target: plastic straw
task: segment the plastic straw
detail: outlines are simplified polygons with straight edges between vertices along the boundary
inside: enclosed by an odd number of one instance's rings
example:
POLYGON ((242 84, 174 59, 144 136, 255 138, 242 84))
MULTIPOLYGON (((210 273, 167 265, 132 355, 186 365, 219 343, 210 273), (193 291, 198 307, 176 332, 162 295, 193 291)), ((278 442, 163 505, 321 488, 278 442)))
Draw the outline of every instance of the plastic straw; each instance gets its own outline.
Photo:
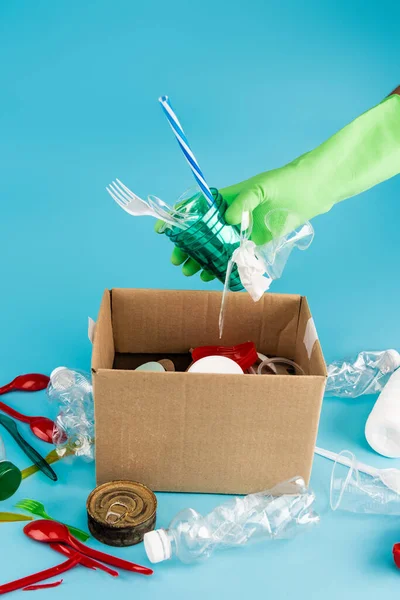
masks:
POLYGON ((210 206, 214 205, 215 201, 198 163, 191 149, 183 129, 177 117, 170 104, 168 96, 161 96, 159 101, 183 153, 191 169, 195 179, 210 206))

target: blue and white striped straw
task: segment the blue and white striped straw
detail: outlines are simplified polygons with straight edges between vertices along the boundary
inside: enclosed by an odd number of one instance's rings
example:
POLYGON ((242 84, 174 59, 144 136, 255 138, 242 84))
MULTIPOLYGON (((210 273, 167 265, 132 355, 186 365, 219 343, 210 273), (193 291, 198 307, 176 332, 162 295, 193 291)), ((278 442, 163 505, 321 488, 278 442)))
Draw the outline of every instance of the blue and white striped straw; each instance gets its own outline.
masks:
POLYGON ((178 142, 181 149, 193 173, 194 177, 210 206, 214 205, 215 201, 198 163, 191 149, 183 129, 179 121, 170 104, 168 96, 161 96, 159 101, 178 142))

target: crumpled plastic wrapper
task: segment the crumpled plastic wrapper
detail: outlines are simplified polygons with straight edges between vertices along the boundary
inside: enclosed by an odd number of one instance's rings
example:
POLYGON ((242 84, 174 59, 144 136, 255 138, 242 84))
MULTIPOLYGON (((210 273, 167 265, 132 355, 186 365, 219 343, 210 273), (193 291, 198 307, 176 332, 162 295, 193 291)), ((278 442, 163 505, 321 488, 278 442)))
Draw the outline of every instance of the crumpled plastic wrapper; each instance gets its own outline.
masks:
POLYGON ((55 426, 53 434, 53 442, 60 457, 73 454, 89 460, 94 460, 94 410, 93 393, 90 374, 83 371, 68 369, 60 366, 51 373, 47 394, 50 401, 58 404, 59 410, 55 422, 55 426))

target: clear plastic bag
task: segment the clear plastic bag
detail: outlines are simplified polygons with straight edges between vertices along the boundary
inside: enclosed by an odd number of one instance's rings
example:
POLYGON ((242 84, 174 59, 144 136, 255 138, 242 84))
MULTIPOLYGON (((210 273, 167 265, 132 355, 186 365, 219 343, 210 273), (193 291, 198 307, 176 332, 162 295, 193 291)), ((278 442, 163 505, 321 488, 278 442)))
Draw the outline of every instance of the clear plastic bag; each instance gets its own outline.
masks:
POLYGON ((328 376, 326 390, 326 395, 340 397, 355 398, 364 394, 372 394, 379 393, 383 388, 387 382, 392 372, 400 366, 400 354, 395 350, 391 349, 384 351, 371 351, 359 353, 355 360, 343 361, 336 361, 328 366, 328 376))
POLYGON ((313 509, 315 494, 307 488, 303 479, 298 476, 288 481, 280 484, 270 490, 241 497, 234 497, 216 508, 205 517, 191 509, 187 509, 179 513, 171 522, 168 529, 160 529, 146 534, 144 540, 147 554, 151 562, 159 562, 177 556, 182 562, 187 563, 209 558, 215 551, 245 545, 251 542, 263 541, 267 539, 279 539, 291 537, 304 528, 319 522, 319 518, 313 509))
POLYGON ((90 460, 94 460, 94 407, 91 380, 90 375, 84 371, 68 369, 64 367, 59 367, 52 372, 47 390, 48 398, 59 405, 59 411, 55 423, 53 442, 59 455, 72 454, 84 457, 90 460))
POLYGON ((262 246, 256 246, 255 252, 258 259, 262 261, 265 266, 265 270, 268 276, 272 280, 279 279, 282 275, 288 259, 293 249, 297 248, 302 251, 308 249, 314 238, 314 230, 310 222, 307 222, 298 228, 294 225, 300 221, 297 215, 285 209, 276 209, 269 212, 266 216, 266 226, 271 233, 273 238, 270 242, 262 246))
POLYGON ((252 228, 252 216, 251 211, 245 209, 242 214, 240 241, 239 247, 235 249, 228 263, 220 311, 219 320, 219 334, 221 339, 223 333, 224 319, 227 297, 230 287, 230 282, 233 269, 237 269, 241 283, 256 303, 269 288, 273 280, 279 279, 282 275, 284 269, 292 250, 296 247, 301 250, 306 250, 312 242, 314 237, 314 231, 312 225, 307 221, 303 226, 295 228, 295 224, 299 222, 297 215, 285 209, 276 209, 269 212, 265 218, 265 225, 271 233, 273 239, 265 245, 257 246, 250 239, 252 228))

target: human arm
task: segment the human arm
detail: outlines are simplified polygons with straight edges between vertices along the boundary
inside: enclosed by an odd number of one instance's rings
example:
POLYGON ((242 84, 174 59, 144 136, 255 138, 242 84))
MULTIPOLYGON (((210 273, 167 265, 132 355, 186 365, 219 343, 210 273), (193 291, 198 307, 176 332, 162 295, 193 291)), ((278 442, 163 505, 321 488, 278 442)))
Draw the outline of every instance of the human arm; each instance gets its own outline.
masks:
MULTIPOLYGON (((243 209, 252 210, 253 218, 252 240, 258 245, 266 244, 273 237, 266 224, 266 217, 271 210, 284 209, 296 216, 291 221, 291 226, 296 227, 318 215, 327 212, 337 203, 365 191, 394 176, 400 172, 400 85, 385 100, 360 116, 313 150, 304 154, 283 167, 262 173, 244 181, 219 190, 229 206, 224 216, 228 224, 236 225, 240 223, 243 209)), ((171 258, 173 264, 183 264, 183 274, 193 276, 201 267, 176 247, 171 258)), ((211 280, 212 276, 202 271, 201 278, 206 281, 211 280)))

